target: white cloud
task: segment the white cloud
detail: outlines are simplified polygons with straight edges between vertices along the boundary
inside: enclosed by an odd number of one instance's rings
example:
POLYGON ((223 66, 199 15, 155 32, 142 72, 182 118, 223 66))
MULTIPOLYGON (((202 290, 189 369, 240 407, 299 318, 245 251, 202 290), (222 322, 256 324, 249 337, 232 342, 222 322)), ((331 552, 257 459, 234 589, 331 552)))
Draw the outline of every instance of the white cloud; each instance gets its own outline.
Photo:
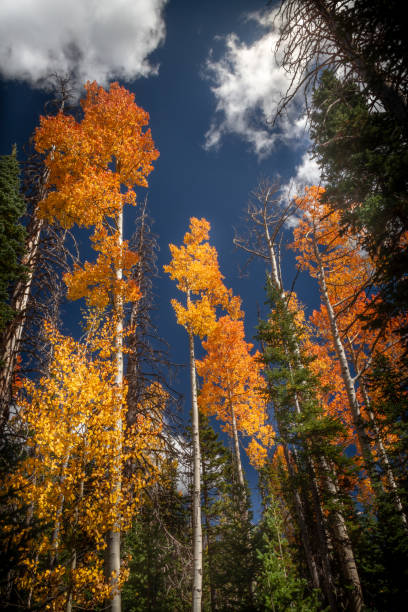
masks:
POLYGON ((77 82, 82 84, 88 80, 95 80, 102 85, 115 78, 131 80, 137 77, 157 73, 157 67, 150 63, 148 57, 163 41, 165 36, 165 26, 162 13, 167 0, 0 0, 0 72, 4 78, 23 80, 37 86, 53 72, 73 74, 77 82))
MULTIPOLYGON (((296 166, 294 175, 287 184, 283 185, 281 189, 281 198, 282 202, 287 203, 296 196, 301 196, 304 192, 305 186, 317 185, 321 184, 321 176, 319 167, 315 159, 311 158, 310 154, 307 150, 303 155, 299 164, 296 166)), ((286 222, 287 227, 294 227, 298 224, 299 218, 297 214, 295 214, 290 216, 286 222)))
POLYGON ((241 42, 235 34, 228 35, 225 39, 225 53, 219 60, 215 60, 211 53, 206 65, 206 75, 211 83, 211 89, 216 99, 216 114, 205 136, 205 148, 218 147, 226 134, 237 134, 249 143, 254 152, 261 157, 269 154, 277 142, 295 145, 305 139, 306 129, 304 117, 299 119, 301 103, 300 98, 296 98, 287 108, 276 129, 272 130, 271 122, 278 105, 290 85, 290 75, 279 66, 275 57, 275 49, 278 39, 278 32, 271 25, 275 12, 266 15, 253 14, 248 17, 257 21, 261 28, 267 28, 267 32, 250 45, 241 42))

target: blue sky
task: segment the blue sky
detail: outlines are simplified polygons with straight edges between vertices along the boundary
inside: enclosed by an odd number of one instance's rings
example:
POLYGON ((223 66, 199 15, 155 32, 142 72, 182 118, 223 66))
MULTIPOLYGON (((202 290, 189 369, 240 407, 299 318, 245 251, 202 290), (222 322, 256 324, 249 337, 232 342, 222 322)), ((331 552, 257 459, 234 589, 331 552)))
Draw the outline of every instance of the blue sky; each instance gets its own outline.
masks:
MULTIPOLYGON (((160 155, 149 181, 149 208, 160 243, 159 269, 169 261, 168 243, 180 244, 192 216, 208 218, 212 226, 211 242, 218 250, 221 268, 228 286, 243 298, 247 339, 251 340, 255 332, 258 308, 264 309, 265 268, 262 263, 252 264, 247 278, 240 278, 238 269, 245 259, 233 246, 232 239, 251 192, 261 177, 280 178, 285 185, 292 177, 299 181, 317 181, 316 168, 305 155, 308 145, 307 131, 301 118, 301 103, 296 99, 284 121, 272 130, 270 121, 288 78, 275 63, 273 51, 276 35, 266 14, 264 1, 220 0, 216 2, 177 0, 101 0, 93 2, 88 0, 39 0, 20 3, 10 0, 3 0, 0 7, 0 106, 1 127, 0 154, 9 153, 13 142, 17 142, 20 152, 35 127, 48 95, 41 87, 42 80, 52 71, 72 70, 77 77, 78 87, 88 78, 105 84, 115 79, 135 93, 137 103, 150 113, 150 128, 160 155)), ((155 285, 158 309, 157 316, 160 333, 172 346, 172 359, 179 364, 187 362, 187 340, 184 330, 178 327, 169 302, 177 293, 174 283, 162 275, 155 285)), ((301 299, 311 306, 317 305, 314 284, 302 276, 296 288, 301 299)), ((289 253, 283 267, 285 285, 290 286, 294 274, 293 259, 289 253)), ((188 372, 180 375, 177 386, 186 396, 186 411, 188 407, 188 372)), ((131 236, 135 211, 127 211, 125 232, 131 236)), ((63 315, 69 331, 73 332, 68 304, 63 315)))

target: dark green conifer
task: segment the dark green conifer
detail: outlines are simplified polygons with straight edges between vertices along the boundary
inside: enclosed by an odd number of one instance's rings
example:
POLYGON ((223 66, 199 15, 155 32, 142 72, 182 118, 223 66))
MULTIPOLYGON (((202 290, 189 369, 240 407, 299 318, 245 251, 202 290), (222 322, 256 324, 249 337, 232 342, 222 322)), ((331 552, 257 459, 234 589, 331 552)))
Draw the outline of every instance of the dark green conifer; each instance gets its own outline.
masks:
POLYGON ((10 302, 12 286, 24 274, 24 269, 20 263, 24 248, 25 231, 20 220, 25 211, 25 203, 20 193, 19 166, 16 155, 15 146, 11 155, 0 156, 0 335, 3 331, 14 315, 10 302))

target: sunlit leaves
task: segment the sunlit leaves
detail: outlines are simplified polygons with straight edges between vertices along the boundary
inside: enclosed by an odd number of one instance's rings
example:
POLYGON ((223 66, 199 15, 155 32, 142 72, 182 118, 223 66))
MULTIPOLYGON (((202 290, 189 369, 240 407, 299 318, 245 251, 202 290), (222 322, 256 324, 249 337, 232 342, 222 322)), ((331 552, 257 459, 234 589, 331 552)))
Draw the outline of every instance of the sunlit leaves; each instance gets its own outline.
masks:
MULTIPOLYGON (((97 326, 95 320, 90 322, 90 330, 84 345, 60 334, 53 328, 47 325, 47 335, 54 351, 48 374, 36 383, 26 380, 19 398, 20 411, 18 417, 31 433, 27 443, 27 457, 4 486, 18 490, 21 507, 31 506, 33 514, 39 519, 44 519, 51 527, 27 548, 21 575, 21 589, 33 589, 34 602, 39 603, 50 597, 57 609, 61 609, 67 596, 61 585, 68 582, 78 606, 89 608, 108 597, 110 587, 105 581, 100 553, 106 546, 105 536, 109 529, 127 528, 139 504, 139 496, 146 485, 154 481, 157 468, 150 455, 151 448, 157 448, 162 422, 156 412, 150 419, 148 410, 139 415, 133 427, 126 427, 126 385, 119 389, 116 383, 116 362, 110 358, 113 343, 114 325, 97 326), (114 467, 121 473, 121 488, 117 487, 114 479, 107 477, 114 467), (75 552, 77 560, 75 568, 70 566, 70 559, 75 552), (115 426, 120 417, 124 425, 120 430, 115 426)), ((159 386, 152 394, 160 395, 163 409, 167 400, 159 386)))
POLYGON ((252 440, 247 451, 252 461, 259 466, 266 459, 267 449, 273 442, 273 429, 268 423, 267 407, 264 391, 265 382, 261 374, 261 366, 258 353, 251 354, 252 345, 245 341, 243 320, 233 320, 228 316, 223 316, 217 322, 203 345, 207 353, 203 360, 196 362, 197 372, 203 379, 199 400, 200 409, 207 415, 214 415, 223 422, 223 428, 231 434, 232 420, 232 410, 235 417, 238 431, 257 440, 252 440))
POLYGON ((184 244, 180 247, 170 244, 170 250, 173 260, 163 268, 177 284, 178 289, 187 294, 187 302, 185 307, 174 299, 172 303, 179 324, 184 326, 189 332, 202 338, 209 334, 216 324, 216 313, 217 307, 223 308, 234 317, 241 316, 240 305, 240 299, 232 295, 232 291, 227 289, 223 282, 223 277, 219 269, 217 251, 208 242, 210 225, 207 220, 192 217, 190 221, 190 231, 184 235, 184 244))
POLYGON ((40 204, 40 212, 49 219, 57 218, 63 226, 69 227, 76 223, 84 226, 99 225, 105 215, 114 216, 126 203, 136 204, 134 185, 147 186, 147 177, 153 168, 152 164, 159 154, 155 147, 149 130, 143 131, 149 120, 149 114, 135 104, 134 95, 116 83, 112 83, 108 92, 94 82, 86 85, 86 98, 81 102, 84 115, 82 121, 78 122, 71 116, 60 113, 56 116, 41 117, 41 124, 35 135, 36 151, 46 154, 45 162, 49 171, 48 185, 53 188, 40 204))

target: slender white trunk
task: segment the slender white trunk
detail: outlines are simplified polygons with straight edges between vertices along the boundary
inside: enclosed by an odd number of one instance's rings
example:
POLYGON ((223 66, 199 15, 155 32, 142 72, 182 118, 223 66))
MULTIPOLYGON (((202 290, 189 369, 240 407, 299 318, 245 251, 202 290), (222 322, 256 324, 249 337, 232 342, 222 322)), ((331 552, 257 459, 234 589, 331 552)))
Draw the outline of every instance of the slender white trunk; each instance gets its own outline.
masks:
POLYGON ((337 324, 336 317, 328 292, 324 267, 319 253, 314 234, 313 237, 313 245, 316 261, 318 265, 318 278, 322 300, 327 310, 332 338, 336 354, 340 364, 342 378, 344 383, 353 420, 364 461, 365 466, 372 485, 378 496, 382 491, 381 481, 375 471, 374 461, 369 439, 362 416, 355 385, 350 369, 345 349, 337 324))
POLYGON ((192 426, 193 448, 193 589, 192 612, 201 612, 202 588, 202 535, 201 512, 201 461, 199 431, 199 415, 197 397, 196 370, 195 365, 194 339, 193 334, 189 332, 190 368, 190 373, 192 400, 192 426))
MULTIPOLYGON (((363 598, 360 580, 345 520, 342 513, 335 508, 330 514, 332 521, 336 546, 341 562, 343 576, 349 584, 348 596, 350 607, 351 612, 360 612, 363 608, 363 598)), ((330 472, 326 459, 323 456, 320 461, 325 482, 328 491, 331 495, 334 506, 339 503, 339 496, 337 486, 330 472)))
MULTIPOLYGON (((121 593, 117 587, 118 577, 120 573, 121 565, 121 547, 120 516, 108 534, 107 541, 106 564, 106 572, 115 590, 113 597, 109 603, 109 608, 110 612, 121 612, 121 593), (112 572, 114 572, 115 577, 111 580, 112 572)), ((118 389, 118 411, 120 415, 122 404, 123 370, 123 305, 121 296, 115 296, 115 307, 116 327, 115 341, 117 370, 115 382, 118 389)), ((121 445, 118 445, 111 477, 114 479, 114 489, 120 496, 121 484, 121 456, 122 450, 121 445)), ((123 244, 123 210, 118 213, 117 221, 118 243, 121 248, 123 244)), ((115 426, 119 439, 121 439, 123 425, 121 417, 119 415, 115 426)), ((116 280, 122 280, 122 268, 116 269, 116 280)))
MULTIPOLYGON (((401 499, 398 493, 398 489, 393 472, 377 421, 373 412, 371 409, 371 403, 364 380, 360 380, 360 387, 366 409, 369 419, 370 425, 374 434, 374 437, 380 461, 385 472, 389 488, 402 522, 405 528, 408 529, 408 521, 402 505, 401 499)), ((353 354, 353 364, 355 369, 357 370, 357 364, 353 354)))
MULTIPOLYGON (((358 612, 362 611, 363 601, 361 586, 353 551, 344 518, 341 512, 335 509, 331 514, 332 516, 333 532, 337 542, 337 549, 341 562, 343 574, 352 587, 349 594, 350 609, 354 612, 358 612)), ((280 291, 280 295, 284 300, 285 294, 281 282, 278 268, 274 246, 271 238, 267 221, 264 212, 264 228, 270 260, 271 268, 271 279, 276 288, 280 291)), ((323 455, 319 460, 324 472, 325 488, 335 502, 338 500, 338 493, 336 485, 331 476, 327 467, 327 461, 323 455)), ((297 413, 301 414, 301 406, 296 392, 295 394, 295 408, 297 413)), ((312 473, 312 484, 318 492, 318 485, 314 472, 313 465, 311 465, 312 473)), ((300 363, 300 354, 299 347, 295 347, 296 358, 300 363)), ((289 363, 289 369, 292 370, 292 364, 289 363)))
POLYGON ((244 480, 243 471, 240 452, 239 444, 239 440, 236 419, 234 408, 231 403, 232 430, 233 434, 234 448, 235 461, 237 470, 238 481, 243 490, 245 485, 244 480))

